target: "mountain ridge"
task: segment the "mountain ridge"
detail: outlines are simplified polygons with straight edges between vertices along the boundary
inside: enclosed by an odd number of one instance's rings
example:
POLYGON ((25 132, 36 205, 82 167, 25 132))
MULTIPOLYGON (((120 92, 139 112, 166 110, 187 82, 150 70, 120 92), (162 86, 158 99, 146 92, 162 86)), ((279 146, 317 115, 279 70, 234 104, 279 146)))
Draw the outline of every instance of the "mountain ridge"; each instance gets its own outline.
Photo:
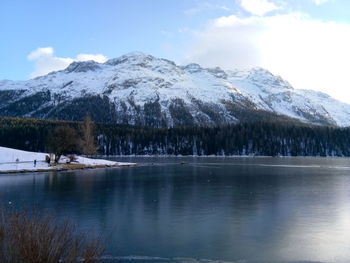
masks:
POLYGON ((238 122, 249 119, 270 118, 289 118, 311 124, 341 126, 350 126, 350 105, 336 100, 324 93, 315 91, 294 89, 286 80, 262 68, 253 68, 249 70, 224 70, 218 67, 206 69, 195 63, 180 66, 169 60, 155 57, 141 52, 134 52, 100 63, 93 61, 73 62, 66 69, 52 72, 46 75, 25 81, 0 80, 0 115, 6 116, 33 117, 47 119, 80 120, 88 112, 97 121, 119 123, 144 126, 163 127, 201 125, 218 125, 238 122))

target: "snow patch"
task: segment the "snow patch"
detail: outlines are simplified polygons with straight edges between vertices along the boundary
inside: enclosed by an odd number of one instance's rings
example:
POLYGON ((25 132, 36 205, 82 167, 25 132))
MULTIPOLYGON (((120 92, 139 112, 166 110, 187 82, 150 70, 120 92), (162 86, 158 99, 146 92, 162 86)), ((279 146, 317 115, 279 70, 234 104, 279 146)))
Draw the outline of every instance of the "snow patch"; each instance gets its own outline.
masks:
MULTIPOLYGON (((15 171, 37 171, 51 169, 59 169, 63 168, 59 165, 56 167, 49 166, 49 164, 45 162, 45 158, 49 155, 46 153, 40 153, 24 151, 5 147, 0 147, 0 172, 15 171), (36 160, 36 164, 34 164, 34 160, 36 160)), ((100 159, 94 159, 78 156, 74 164, 81 164, 87 167, 100 166, 127 166, 136 165, 133 163, 116 162, 100 159)), ((59 163, 63 164, 67 162, 69 158, 62 156, 59 163)))

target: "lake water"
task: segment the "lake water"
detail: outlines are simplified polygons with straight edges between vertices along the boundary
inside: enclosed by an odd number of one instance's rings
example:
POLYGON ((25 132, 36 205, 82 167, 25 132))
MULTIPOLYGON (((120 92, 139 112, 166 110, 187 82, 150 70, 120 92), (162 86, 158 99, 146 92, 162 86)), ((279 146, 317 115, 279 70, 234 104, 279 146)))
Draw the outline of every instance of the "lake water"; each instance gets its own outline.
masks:
POLYGON ((39 174, 0 175, 0 205, 10 207, 35 207, 41 210, 51 212, 62 218, 68 217, 75 222, 82 231, 98 233, 106 240, 106 253, 117 262, 187 262, 219 260, 234 262, 297 262, 306 261, 329 262, 350 262, 350 159, 304 158, 115 158, 120 161, 131 161, 141 163, 140 167, 101 169, 39 174))

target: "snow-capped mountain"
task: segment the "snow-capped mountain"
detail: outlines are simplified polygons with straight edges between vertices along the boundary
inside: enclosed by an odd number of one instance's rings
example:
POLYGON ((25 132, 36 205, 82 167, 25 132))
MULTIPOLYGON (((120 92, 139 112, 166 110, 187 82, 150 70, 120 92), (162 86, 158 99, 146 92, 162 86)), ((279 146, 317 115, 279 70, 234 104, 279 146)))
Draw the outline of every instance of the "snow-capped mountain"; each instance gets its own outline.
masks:
POLYGON ((285 118, 290 117, 308 123, 343 126, 350 126, 350 105, 338 101, 323 93, 307 90, 294 89, 287 81, 261 68, 256 68, 249 70, 223 70, 219 68, 203 68, 197 64, 191 64, 184 66, 179 66, 170 60, 156 58, 150 55, 135 52, 101 63, 92 61, 82 62, 74 62, 64 70, 50 73, 44 76, 26 81, 0 81, 0 115, 75 120, 82 119, 88 112, 97 121, 134 124, 158 127, 188 125, 213 125, 237 122, 241 120, 267 118, 285 118))

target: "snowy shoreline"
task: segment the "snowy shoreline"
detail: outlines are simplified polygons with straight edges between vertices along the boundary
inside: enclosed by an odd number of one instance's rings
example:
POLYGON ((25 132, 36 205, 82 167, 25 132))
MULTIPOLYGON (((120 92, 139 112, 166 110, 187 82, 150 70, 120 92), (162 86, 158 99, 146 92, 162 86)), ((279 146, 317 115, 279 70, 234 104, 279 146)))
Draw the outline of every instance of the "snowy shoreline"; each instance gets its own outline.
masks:
POLYGON ((94 159, 78 156, 76 156, 76 161, 69 164, 66 163, 67 157, 62 156, 58 165, 54 166, 50 166, 45 160, 47 153, 41 153, 31 152, 13 149, 12 148, 0 147, 0 174, 9 173, 41 172, 60 171, 100 168, 115 167, 135 166, 137 164, 135 163, 117 162, 100 159, 94 159), (36 160, 36 164, 34 164, 34 160, 36 160))

